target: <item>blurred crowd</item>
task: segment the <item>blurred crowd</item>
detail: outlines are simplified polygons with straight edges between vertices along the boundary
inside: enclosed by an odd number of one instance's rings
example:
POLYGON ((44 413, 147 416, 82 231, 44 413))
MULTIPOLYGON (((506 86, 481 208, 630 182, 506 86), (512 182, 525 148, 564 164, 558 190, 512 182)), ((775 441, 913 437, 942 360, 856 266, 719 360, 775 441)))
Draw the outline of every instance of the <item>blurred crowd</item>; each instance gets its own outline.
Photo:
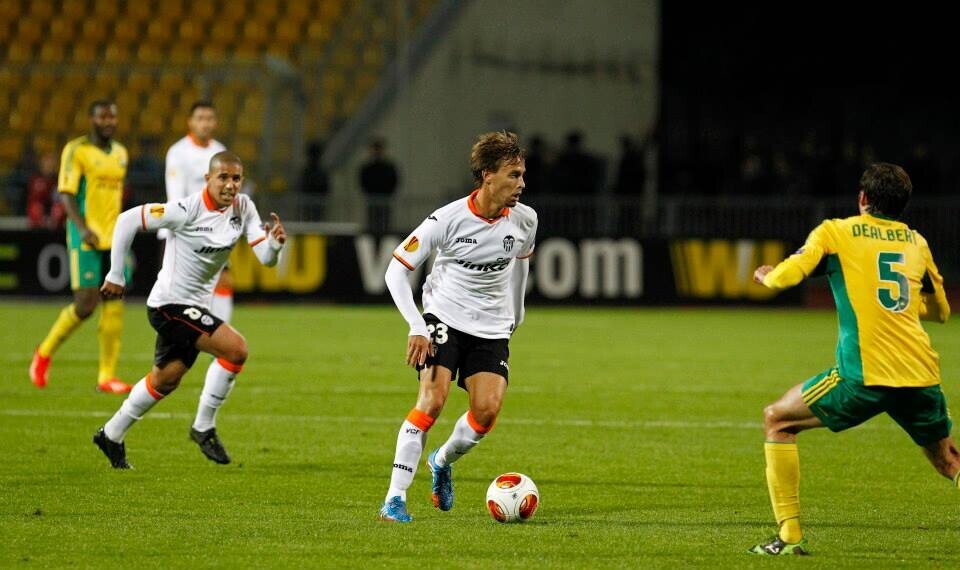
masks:
POLYGON ((659 189, 665 194, 700 195, 777 195, 787 197, 827 197, 843 195, 855 190, 861 174, 869 164, 880 161, 896 163, 904 167, 912 180, 915 192, 924 196, 945 196, 960 178, 960 170, 953 166, 959 149, 952 149, 923 140, 890 142, 852 136, 836 141, 825 140, 812 128, 802 138, 786 141, 757 132, 748 132, 740 136, 740 142, 727 144, 722 148, 700 152, 698 161, 685 154, 668 158, 663 167, 664 176, 659 189))

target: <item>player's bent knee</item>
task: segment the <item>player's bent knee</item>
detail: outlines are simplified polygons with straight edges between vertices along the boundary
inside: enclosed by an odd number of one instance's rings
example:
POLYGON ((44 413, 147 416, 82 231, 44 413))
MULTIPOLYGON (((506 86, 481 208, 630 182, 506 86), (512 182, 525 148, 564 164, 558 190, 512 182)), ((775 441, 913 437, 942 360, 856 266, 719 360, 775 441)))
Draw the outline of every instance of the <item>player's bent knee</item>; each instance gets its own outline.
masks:
POLYGON ((468 422, 473 430, 481 434, 485 434, 492 430, 496 422, 499 409, 494 410, 489 408, 470 409, 467 418, 468 422))

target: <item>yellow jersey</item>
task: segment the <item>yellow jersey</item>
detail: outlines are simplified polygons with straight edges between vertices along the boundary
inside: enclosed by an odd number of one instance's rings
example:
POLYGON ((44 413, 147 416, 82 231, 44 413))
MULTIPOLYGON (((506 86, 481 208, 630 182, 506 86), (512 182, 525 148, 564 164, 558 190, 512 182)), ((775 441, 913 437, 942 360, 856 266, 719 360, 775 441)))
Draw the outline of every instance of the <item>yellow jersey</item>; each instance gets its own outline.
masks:
MULTIPOLYGON (((97 236, 100 250, 110 250, 115 223, 121 211, 124 182, 128 160, 127 148, 115 141, 111 141, 110 151, 106 151, 91 142, 87 136, 82 136, 69 142, 65 147, 62 154, 58 186, 59 192, 75 195, 78 203, 80 213, 89 229, 97 236)), ((72 222, 68 221, 68 231, 75 235, 77 230, 72 222)), ((83 243, 83 249, 90 249, 83 243)))
POLYGON ((866 386, 917 387, 933 386, 940 383, 939 356, 933 349, 919 319, 946 322, 950 312, 943 286, 943 281, 925 239, 917 232, 900 221, 865 214, 842 219, 826 220, 811 232, 804 246, 765 276, 763 284, 776 290, 795 285, 814 272, 825 272, 832 290, 838 314, 839 334, 836 355, 840 376, 846 380, 860 381, 866 386))

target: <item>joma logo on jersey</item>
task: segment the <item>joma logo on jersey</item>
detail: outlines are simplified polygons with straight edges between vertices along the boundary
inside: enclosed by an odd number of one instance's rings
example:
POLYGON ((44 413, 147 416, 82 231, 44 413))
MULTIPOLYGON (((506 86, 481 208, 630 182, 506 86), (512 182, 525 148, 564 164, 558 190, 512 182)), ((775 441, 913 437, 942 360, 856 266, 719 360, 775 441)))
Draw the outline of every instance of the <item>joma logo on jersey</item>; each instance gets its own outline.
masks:
POLYGON ((455 239, 455 243, 477 244, 478 243, 476 239, 467 237, 459 237, 455 239))
POLYGON ((499 259, 492 263, 474 263, 469 261, 457 259, 456 262, 466 269, 487 272, 503 271, 509 265, 510 259, 499 259))
POLYGON ((212 247, 206 246, 199 249, 195 250, 194 249, 195 253, 206 254, 211 254, 231 250, 233 246, 231 244, 230 246, 216 247, 212 247))

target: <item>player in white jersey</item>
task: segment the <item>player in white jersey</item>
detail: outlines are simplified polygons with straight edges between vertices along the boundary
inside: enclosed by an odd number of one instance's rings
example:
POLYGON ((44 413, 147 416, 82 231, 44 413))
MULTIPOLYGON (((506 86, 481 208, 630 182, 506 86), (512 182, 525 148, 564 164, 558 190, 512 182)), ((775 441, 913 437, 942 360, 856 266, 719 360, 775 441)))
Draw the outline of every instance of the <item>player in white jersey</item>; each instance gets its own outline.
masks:
POLYGON ((147 301, 149 321, 157 332, 153 370, 136 384, 117 412, 93 437, 114 468, 129 469, 123 441, 127 430, 161 399, 174 391, 202 350, 216 357, 208 368, 196 418, 190 430, 190 436, 209 459, 222 464, 230 463, 230 459, 218 438, 215 425, 216 413, 233 388, 235 379, 246 361, 248 352, 246 341, 234 328, 209 312, 209 302, 219 275, 236 243, 244 235, 261 263, 270 267, 277 263, 286 235, 278 216, 272 213, 273 224, 263 224, 255 206, 247 196, 238 194, 243 180, 243 166, 239 157, 229 152, 220 152, 211 159, 205 190, 165 204, 145 204, 126 211, 118 217, 111 253, 111 269, 100 292, 105 299, 121 298, 124 291, 123 260, 138 230, 169 229, 162 267, 147 301))
POLYGON ((435 507, 446 512, 453 507, 452 463, 468 452, 491 430, 499 413, 508 382, 509 338, 524 319, 524 295, 537 226, 535 210, 518 202, 524 186, 524 153, 515 134, 503 131, 481 135, 471 151, 471 168, 478 187, 468 196, 436 210, 395 250, 384 279, 397 306, 410 327, 405 361, 419 370, 419 391, 416 405, 408 414, 399 431, 389 490, 379 516, 384 521, 411 522, 406 506, 406 492, 412 481, 425 444, 426 434, 443 409, 453 379, 469 393, 469 410, 458 419, 452 433, 445 443, 428 455, 427 464, 433 475, 432 496, 435 507), (434 251, 438 253, 423 289, 423 315, 417 310, 407 274, 426 261, 434 251))
MULTIPOLYGON (((192 104, 188 120, 188 134, 173 144, 166 153, 165 175, 166 197, 167 202, 174 202, 203 190, 206 184, 205 178, 211 158, 218 153, 227 150, 225 146, 213 137, 218 124, 216 110, 212 102, 205 100, 199 100, 192 104)), ((233 289, 229 268, 225 268, 215 288, 210 307, 214 314, 227 323, 231 320, 233 305, 233 289)), ((159 239, 166 239, 168 230, 162 229, 158 232, 159 239)))

